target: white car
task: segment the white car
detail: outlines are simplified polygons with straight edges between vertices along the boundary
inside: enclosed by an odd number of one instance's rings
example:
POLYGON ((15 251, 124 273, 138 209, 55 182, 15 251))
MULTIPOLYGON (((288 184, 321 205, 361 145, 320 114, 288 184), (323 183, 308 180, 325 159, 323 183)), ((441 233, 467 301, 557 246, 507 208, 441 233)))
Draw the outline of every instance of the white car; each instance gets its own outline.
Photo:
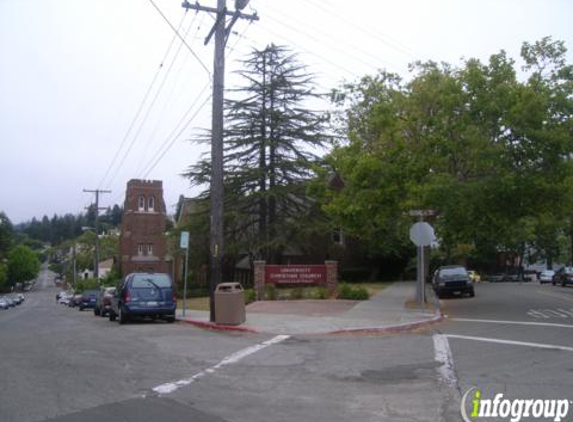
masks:
POLYGON ((70 301, 73 296, 71 296, 67 293, 66 292, 62 292, 59 296, 57 303, 65 305, 68 305, 70 301))
POLYGON ((554 274, 555 276, 555 271, 551 270, 546 270, 541 272, 539 277, 539 281, 541 284, 548 283, 552 283, 553 279, 554 274))

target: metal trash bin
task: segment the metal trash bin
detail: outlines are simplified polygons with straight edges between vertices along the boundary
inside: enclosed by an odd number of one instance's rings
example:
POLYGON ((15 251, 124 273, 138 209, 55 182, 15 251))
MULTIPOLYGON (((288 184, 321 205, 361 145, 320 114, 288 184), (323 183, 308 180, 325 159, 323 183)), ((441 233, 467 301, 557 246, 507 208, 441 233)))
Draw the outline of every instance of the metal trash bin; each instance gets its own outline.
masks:
POLYGON ((246 320, 245 302, 244 291, 240 283, 230 282, 217 285, 214 296, 215 304, 215 322, 218 324, 235 325, 239 325, 245 322, 246 320))

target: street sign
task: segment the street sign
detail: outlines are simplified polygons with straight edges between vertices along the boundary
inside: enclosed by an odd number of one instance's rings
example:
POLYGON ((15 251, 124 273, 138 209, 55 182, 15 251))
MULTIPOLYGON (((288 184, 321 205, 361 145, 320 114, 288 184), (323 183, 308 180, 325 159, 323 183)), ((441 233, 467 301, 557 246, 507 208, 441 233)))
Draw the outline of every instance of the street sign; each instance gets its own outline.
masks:
POLYGON ((184 231, 182 232, 181 233, 180 244, 180 248, 183 249, 188 249, 189 241, 189 232, 185 231, 184 231))
POLYGON ((429 246, 435 239, 435 235, 433 227, 429 224, 425 222, 416 222, 411 228, 409 233, 410 235, 410 240, 417 246, 429 246))

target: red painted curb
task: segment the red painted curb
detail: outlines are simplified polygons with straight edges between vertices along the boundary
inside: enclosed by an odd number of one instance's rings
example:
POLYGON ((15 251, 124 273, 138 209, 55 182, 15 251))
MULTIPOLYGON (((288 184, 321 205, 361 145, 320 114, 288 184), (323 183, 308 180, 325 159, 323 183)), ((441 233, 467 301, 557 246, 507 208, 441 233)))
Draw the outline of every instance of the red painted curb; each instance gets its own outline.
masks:
POLYGON ((196 326, 200 328, 217 331, 232 331, 239 332, 258 333, 257 331, 247 327, 234 326, 230 325, 219 324, 208 322, 188 320, 177 320, 179 321, 188 324, 196 326))

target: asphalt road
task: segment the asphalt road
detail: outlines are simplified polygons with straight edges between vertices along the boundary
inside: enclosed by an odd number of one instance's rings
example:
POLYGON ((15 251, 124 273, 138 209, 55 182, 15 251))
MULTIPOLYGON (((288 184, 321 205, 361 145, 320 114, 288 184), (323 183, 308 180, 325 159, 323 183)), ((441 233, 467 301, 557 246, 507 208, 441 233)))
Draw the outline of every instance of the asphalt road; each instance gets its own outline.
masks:
POLYGON ((297 337, 209 332, 181 323, 136 323, 123 326, 95 316, 92 312, 66 308, 56 304, 53 275, 45 272, 22 306, 0 314, 0 420, 13 422, 132 421, 330 421, 460 421, 460 396, 471 387, 479 387, 485 396, 498 391, 512 397, 544 398, 573 397, 573 289, 546 285, 478 284, 475 297, 441 300, 447 321, 417 332, 392 335, 301 336, 297 337))

